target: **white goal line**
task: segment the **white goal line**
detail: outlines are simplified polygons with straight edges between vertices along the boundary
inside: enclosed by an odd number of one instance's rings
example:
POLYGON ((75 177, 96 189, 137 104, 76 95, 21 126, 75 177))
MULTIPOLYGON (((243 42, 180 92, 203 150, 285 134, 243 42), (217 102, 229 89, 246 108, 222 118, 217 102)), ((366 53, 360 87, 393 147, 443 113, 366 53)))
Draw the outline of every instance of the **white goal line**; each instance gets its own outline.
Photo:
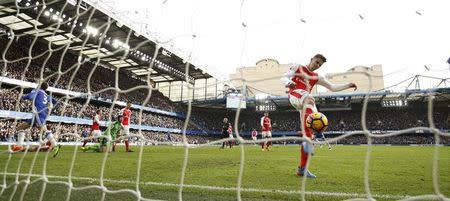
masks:
MULTIPOLYGON (((305 194, 310 195, 324 196, 343 197, 365 198, 368 195, 359 193, 337 192, 309 191, 305 191, 305 194)), ((243 192, 271 193, 288 194, 301 194, 301 190, 290 190, 268 189, 244 188, 239 189, 243 192)), ((204 185, 184 184, 183 187, 200 189, 213 190, 231 191, 235 191, 238 189, 235 187, 209 186, 204 185)), ((68 179, 70 178, 66 176, 45 175, 31 174, 26 174, 6 173, 2 172, 0 175, 15 176, 25 176, 46 178, 63 179, 68 179)), ((374 194, 373 197, 389 199, 409 199, 414 197, 410 195, 404 195, 382 194, 374 194)), ((140 182, 140 184, 147 186, 159 186, 180 187, 180 184, 171 183, 153 182, 149 181, 147 182, 140 182)), ((136 184, 136 181, 127 180, 123 180, 105 179, 104 177, 103 182, 123 184, 136 184)), ((99 182, 100 179, 89 177, 76 177, 72 176, 70 179, 73 180, 82 180, 94 182, 99 182)), ((26 180, 21 180, 18 182, 26 182, 26 180)), ((423 196, 434 196, 432 195, 420 195, 423 196)), ((3 186, 4 189, 8 187, 3 186)), ((77 189, 76 186, 72 188, 77 189)), ((52 181, 48 182, 51 183, 52 181)))

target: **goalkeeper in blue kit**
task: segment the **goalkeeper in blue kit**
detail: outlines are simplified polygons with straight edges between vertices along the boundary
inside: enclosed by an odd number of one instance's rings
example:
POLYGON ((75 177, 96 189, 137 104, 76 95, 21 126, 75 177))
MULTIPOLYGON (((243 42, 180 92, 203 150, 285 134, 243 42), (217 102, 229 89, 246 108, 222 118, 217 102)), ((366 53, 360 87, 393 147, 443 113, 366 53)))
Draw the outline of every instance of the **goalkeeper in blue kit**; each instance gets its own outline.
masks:
POLYGON ((112 147, 113 143, 115 143, 116 138, 121 129, 121 125, 120 121, 117 120, 107 128, 107 130, 103 132, 101 136, 99 138, 99 143, 94 145, 83 147, 80 149, 84 152, 88 151, 101 152, 105 152, 112 147))

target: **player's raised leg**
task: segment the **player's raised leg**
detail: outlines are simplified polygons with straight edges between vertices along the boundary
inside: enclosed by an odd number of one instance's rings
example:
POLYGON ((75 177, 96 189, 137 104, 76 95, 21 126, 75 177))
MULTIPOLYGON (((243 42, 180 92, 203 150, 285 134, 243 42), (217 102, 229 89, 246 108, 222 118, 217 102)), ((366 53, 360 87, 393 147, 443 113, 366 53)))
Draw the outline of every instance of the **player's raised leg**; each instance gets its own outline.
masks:
MULTIPOLYGON (((314 112, 317 112, 317 109, 316 109, 314 100, 312 96, 308 94, 306 98, 304 99, 303 104, 303 108, 301 113, 302 121, 303 132, 302 135, 305 138, 312 139, 314 138, 314 134, 312 130, 311 129, 306 127, 306 120, 308 116, 314 112)), ((314 147, 310 144, 306 142, 303 142, 301 146, 302 146, 300 152, 300 162, 298 168, 297 175, 301 176, 305 176, 305 175, 310 178, 316 178, 316 176, 306 169, 307 164, 308 160, 309 154, 313 155, 314 153, 314 147)))

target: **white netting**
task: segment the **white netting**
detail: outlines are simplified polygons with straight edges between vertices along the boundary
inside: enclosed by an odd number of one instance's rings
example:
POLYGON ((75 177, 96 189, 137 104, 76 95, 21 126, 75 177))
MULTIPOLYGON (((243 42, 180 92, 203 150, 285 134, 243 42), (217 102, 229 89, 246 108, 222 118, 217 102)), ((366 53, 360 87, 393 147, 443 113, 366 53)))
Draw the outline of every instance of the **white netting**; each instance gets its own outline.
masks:
MULTIPOLYGON (((301 190, 297 191, 275 189, 243 188, 243 184, 246 145, 263 142, 264 140, 253 141, 244 139, 240 133, 240 108, 236 111, 233 124, 240 150, 239 170, 235 187, 227 187, 186 184, 185 180, 189 159, 189 151, 194 148, 216 145, 229 140, 210 137, 207 142, 187 134, 188 129, 201 127, 190 121, 194 86, 188 83, 193 79, 189 75, 196 47, 200 45, 196 43, 196 39, 203 36, 190 33, 166 39, 145 31, 142 27, 122 27, 128 18, 113 19, 111 15, 118 14, 101 5, 91 6, 100 2, 44 1, 23 0, 6 2, 1 7, 2 66, 0 86, 2 96, 14 101, 0 109, 18 113, 2 115, 1 122, 12 128, 32 110, 32 106, 20 100, 21 96, 44 82, 49 82, 50 94, 58 94, 60 103, 54 112, 58 116, 72 117, 63 121, 51 120, 51 127, 58 139, 79 142, 83 140, 80 132, 87 129, 86 122, 75 120, 93 116, 93 112, 100 108, 105 115, 105 123, 113 122, 126 101, 134 102, 134 109, 140 111, 134 115, 133 123, 137 125, 130 136, 140 142, 134 180, 117 180, 105 178, 108 161, 113 154, 106 152, 102 158, 99 178, 73 176, 77 157, 80 152, 77 142, 72 154, 67 176, 49 175, 46 168, 52 152, 46 152, 41 175, 33 172, 37 160, 41 160, 39 152, 32 153, 27 151, 22 155, 8 154, 2 165, 4 169, 0 196, 10 200, 26 200, 29 185, 42 182, 38 200, 46 200, 44 195, 49 185, 62 185, 66 187, 65 200, 71 200, 72 193, 92 189, 101 191, 100 200, 106 200, 108 195, 124 193, 132 194, 135 200, 154 200, 141 194, 142 186, 174 187, 178 189, 178 199, 183 200, 184 188, 224 191, 235 191, 237 201, 242 199, 241 192, 276 193, 299 196, 301 200, 306 200, 307 195, 328 196, 332 199, 355 198, 351 200, 397 199, 410 200, 450 200, 441 192, 438 173, 439 149, 442 136, 450 137, 450 133, 444 133, 435 126, 433 118, 433 99, 436 94, 434 90, 430 90, 427 98, 429 127, 415 127, 383 135, 375 135, 367 128, 366 117, 370 94, 364 95, 361 119, 362 131, 348 132, 340 136, 320 142, 314 142, 307 138, 295 137, 276 137, 272 141, 303 141, 316 144, 334 143, 349 137, 364 134, 368 143, 364 167, 364 193, 344 193, 313 191, 306 191, 308 181, 306 177, 301 178, 301 190), (378 138, 387 138, 413 132, 413 131, 430 132, 434 134, 434 145, 432 175, 434 194, 413 196, 372 194, 370 186, 370 166, 372 150, 372 140, 378 138), (145 144, 177 144, 183 146, 184 150, 182 167, 178 183, 170 183, 147 181, 141 175, 143 171, 141 165, 144 158, 145 144), (179 85, 187 97, 187 108, 185 120, 146 108, 156 108, 167 111, 176 111, 176 106, 155 89, 155 78, 167 79, 163 72, 184 81, 179 85), (183 58, 184 72, 175 69, 164 63, 170 59, 158 57, 161 48, 172 45, 173 39, 185 38, 191 43, 189 53, 183 58), (165 135, 149 129, 148 125, 156 127, 178 128, 179 135, 169 135, 178 142, 158 142, 165 135), (118 190, 107 187, 106 182, 135 185, 133 189, 124 188, 118 190), (8 169, 13 157, 20 157, 16 171, 12 172, 8 169), (98 185, 75 186, 74 181, 96 181, 98 185), (126 37, 114 38, 118 32, 126 37), (154 54, 143 53, 142 48, 154 54), (101 15, 97 9, 106 14, 101 15), (126 72, 123 68, 132 69, 126 72), (199 143, 193 147, 194 141, 199 143), (93 106, 93 101, 99 105, 93 106)), ((238 51, 241 65, 246 54, 247 43, 252 42, 247 37, 250 25, 245 21, 246 11, 245 2, 241 1, 239 8, 239 18, 243 41, 238 51)), ((268 79, 279 79, 280 75, 258 80, 248 80, 244 77, 236 81, 242 82, 243 95, 248 97, 246 84, 261 82, 268 79)), ((36 129, 27 132, 28 139, 42 139, 44 134, 36 129)), ((298 1, 300 23, 307 23, 301 12, 303 3, 298 1)), ((367 73, 353 72, 365 75, 371 84, 373 76, 367 73)), ((276 25, 282 22, 270 22, 257 26, 276 25)), ((167 2, 163 1, 160 5, 163 12, 167 2)), ((307 39, 305 33, 301 42, 302 47, 307 39)), ((173 53, 164 52, 166 56, 173 53)), ((184 53, 173 51, 179 55, 184 53)), ((159 19, 161 24, 165 19, 159 19)))

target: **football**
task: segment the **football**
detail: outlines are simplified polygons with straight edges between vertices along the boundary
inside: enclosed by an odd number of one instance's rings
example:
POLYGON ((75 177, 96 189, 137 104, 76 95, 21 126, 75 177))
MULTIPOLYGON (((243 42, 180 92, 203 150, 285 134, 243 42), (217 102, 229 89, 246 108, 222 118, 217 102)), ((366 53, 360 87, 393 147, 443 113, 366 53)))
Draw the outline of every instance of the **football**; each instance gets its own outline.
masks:
POLYGON ((319 112, 316 112, 309 115, 308 116, 306 120, 306 127, 311 129, 319 133, 324 132, 327 128, 329 124, 328 125, 328 120, 326 116, 323 114, 319 112))

